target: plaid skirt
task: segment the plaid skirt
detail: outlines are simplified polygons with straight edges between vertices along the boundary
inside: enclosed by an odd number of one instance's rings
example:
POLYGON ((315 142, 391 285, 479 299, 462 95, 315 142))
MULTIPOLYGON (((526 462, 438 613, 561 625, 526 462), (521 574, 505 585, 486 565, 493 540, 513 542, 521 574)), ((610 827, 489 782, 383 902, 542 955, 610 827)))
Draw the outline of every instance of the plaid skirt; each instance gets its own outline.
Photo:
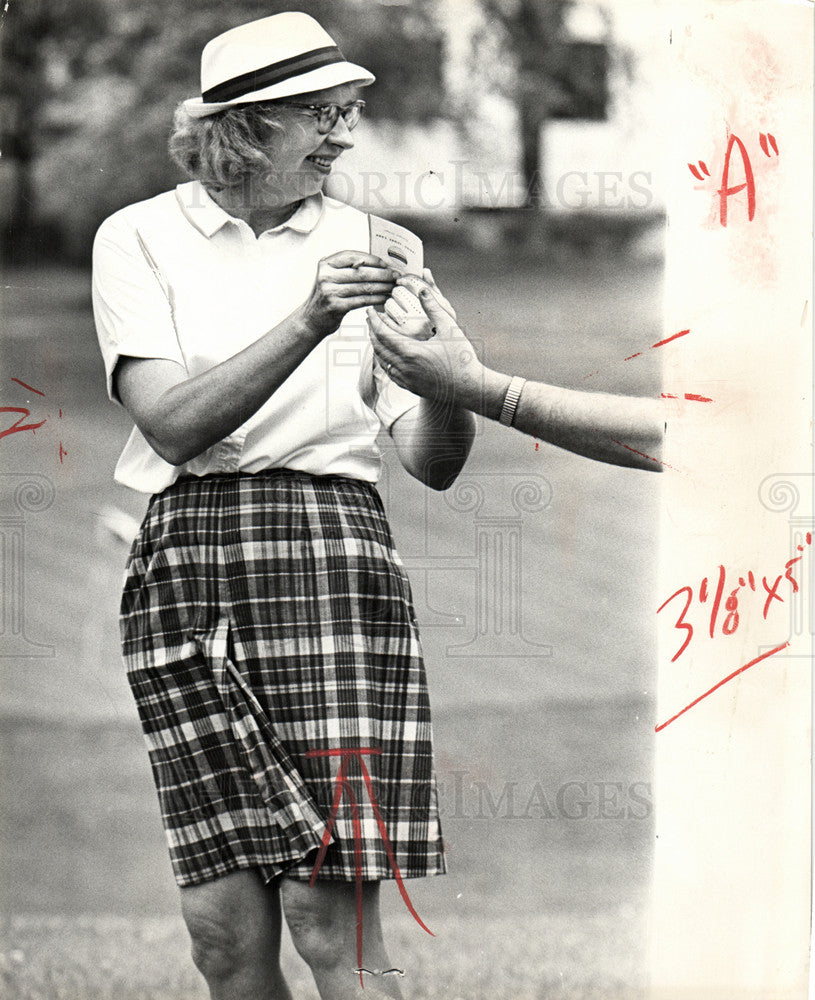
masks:
POLYGON ((254 474, 219 474, 180 480, 152 499, 128 560, 120 619, 124 659, 149 751, 177 884, 196 884, 242 868, 257 868, 266 881, 280 874, 307 880, 318 863, 318 878, 353 881, 438 874, 445 872, 433 763, 427 685, 408 580, 395 549, 379 496, 371 483, 276 469, 254 474))

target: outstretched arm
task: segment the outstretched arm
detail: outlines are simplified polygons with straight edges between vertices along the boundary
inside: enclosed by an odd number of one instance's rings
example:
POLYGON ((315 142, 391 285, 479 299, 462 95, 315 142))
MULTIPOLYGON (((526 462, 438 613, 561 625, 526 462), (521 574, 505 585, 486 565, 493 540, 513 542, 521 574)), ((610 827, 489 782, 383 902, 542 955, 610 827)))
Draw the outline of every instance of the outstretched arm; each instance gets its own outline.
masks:
MULTIPOLYGON (((661 456, 664 427, 664 418, 661 404, 657 400, 567 389, 534 381, 527 381, 523 387, 512 424, 517 429, 538 439, 592 459, 611 464, 654 471, 662 471, 661 456)), ((484 368, 481 392, 471 394, 474 410, 496 421, 499 417, 510 381, 509 376, 484 368)))
MULTIPOLYGON (((428 285, 411 279, 410 286, 417 290, 427 318, 423 329, 419 320, 404 319, 401 325, 389 315, 384 317, 370 310, 369 320, 372 342, 380 362, 396 382, 426 398, 465 408, 494 420, 499 418, 511 377, 485 367, 449 312, 441 305, 428 285)), ((661 471, 661 452, 664 429, 664 412, 659 400, 571 390, 529 380, 523 387, 512 426, 539 439, 596 460, 632 468, 661 471)))

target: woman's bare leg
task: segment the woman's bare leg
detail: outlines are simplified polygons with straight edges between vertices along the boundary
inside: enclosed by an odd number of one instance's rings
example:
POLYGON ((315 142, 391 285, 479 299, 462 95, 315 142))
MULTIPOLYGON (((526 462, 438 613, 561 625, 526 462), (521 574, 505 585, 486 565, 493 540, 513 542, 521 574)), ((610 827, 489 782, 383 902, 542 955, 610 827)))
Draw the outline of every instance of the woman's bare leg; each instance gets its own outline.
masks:
MULTIPOLYGON (((311 968, 322 1000, 374 1000, 380 998, 402 998, 398 975, 363 975, 364 991, 360 985, 360 977, 354 970, 358 967, 355 887, 354 883, 323 881, 311 887, 305 882, 282 878, 281 890, 283 910, 297 951, 311 968)), ((363 887, 363 933, 362 966, 368 970, 382 972, 392 967, 383 942, 379 905, 379 882, 364 882, 363 887)))
POLYGON ((181 888, 182 912, 191 937, 193 960, 206 980, 212 1000, 292 1000, 282 975, 279 963, 281 920, 279 887, 276 882, 266 885, 255 870, 242 870, 196 886, 181 888))

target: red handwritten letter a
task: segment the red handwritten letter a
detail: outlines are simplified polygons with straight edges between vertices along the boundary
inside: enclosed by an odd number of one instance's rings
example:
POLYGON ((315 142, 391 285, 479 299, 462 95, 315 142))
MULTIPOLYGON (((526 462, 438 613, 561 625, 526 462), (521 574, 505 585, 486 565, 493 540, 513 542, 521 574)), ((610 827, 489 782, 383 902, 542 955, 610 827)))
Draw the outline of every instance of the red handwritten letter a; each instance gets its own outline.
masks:
POLYGON ((748 221, 752 221, 755 214, 755 189, 754 178, 751 163, 744 144, 735 134, 731 134, 728 143, 722 177, 722 185, 718 192, 720 200, 720 221, 722 226, 727 227, 728 207, 728 198, 747 188, 748 221), (735 144, 737 144, 741 155, 744 172, 745 182, 735 186, 728 186, 731 153, 735 144))

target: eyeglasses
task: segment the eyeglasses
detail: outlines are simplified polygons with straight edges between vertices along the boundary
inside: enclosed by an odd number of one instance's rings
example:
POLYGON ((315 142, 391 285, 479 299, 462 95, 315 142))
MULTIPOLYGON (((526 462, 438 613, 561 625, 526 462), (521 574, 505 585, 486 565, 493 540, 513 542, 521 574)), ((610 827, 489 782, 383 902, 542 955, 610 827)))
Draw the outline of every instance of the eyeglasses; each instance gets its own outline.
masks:
POLYGON ((316 118, 318 131, 322 134, 329 134, 334 128, 341 116, 350 132, 359 122, 362 111, 365 106, 365 101, 357 100, 348 105, 343 106, 335 104, 311 105, 279 101, 274 102, 275 105, 296 108, 309 113, 316 118))

